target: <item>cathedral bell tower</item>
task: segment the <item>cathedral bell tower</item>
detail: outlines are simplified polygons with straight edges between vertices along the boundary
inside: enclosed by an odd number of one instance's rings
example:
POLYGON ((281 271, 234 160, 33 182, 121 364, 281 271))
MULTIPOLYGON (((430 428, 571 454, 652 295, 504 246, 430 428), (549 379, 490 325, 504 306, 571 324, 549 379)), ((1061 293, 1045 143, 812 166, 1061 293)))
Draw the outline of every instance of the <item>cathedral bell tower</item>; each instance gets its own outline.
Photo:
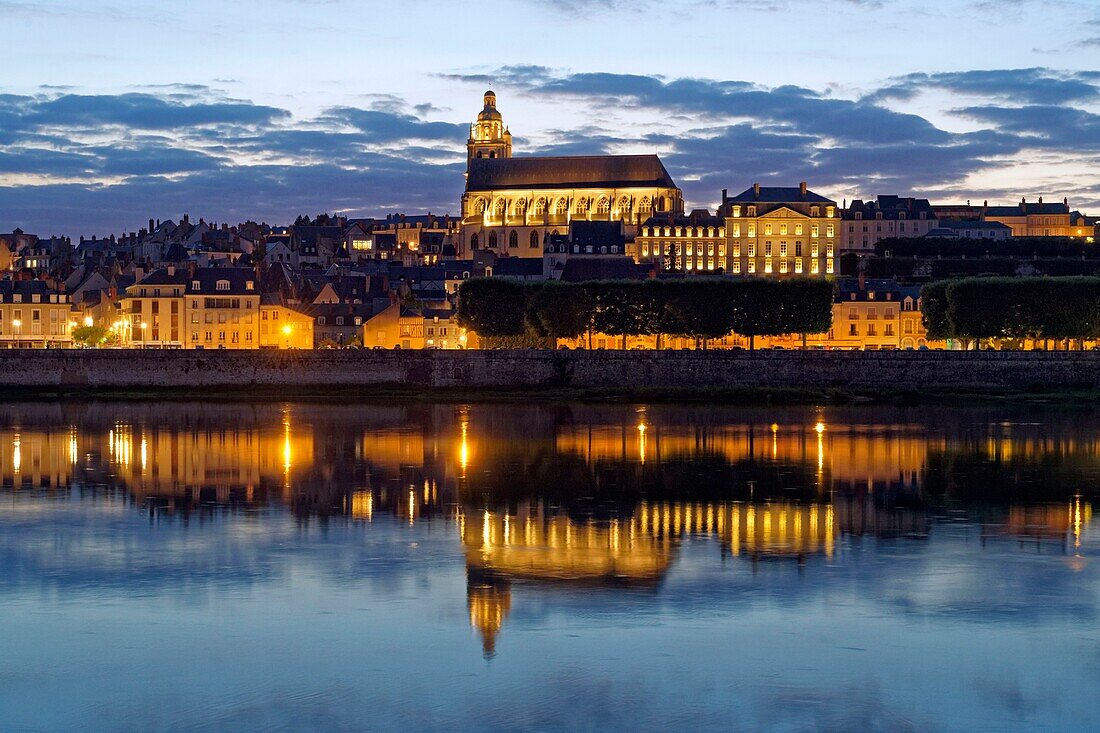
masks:
POLYGON ((479 114, 476 122, 471 125, 471 133, 468 143, 468 161, 477 158, 510 158, 512 154, 512 138, 508 128, 504 126, 501 115, 496 108, 496 94, 490 90, 485 93, 483 110, 479 114))

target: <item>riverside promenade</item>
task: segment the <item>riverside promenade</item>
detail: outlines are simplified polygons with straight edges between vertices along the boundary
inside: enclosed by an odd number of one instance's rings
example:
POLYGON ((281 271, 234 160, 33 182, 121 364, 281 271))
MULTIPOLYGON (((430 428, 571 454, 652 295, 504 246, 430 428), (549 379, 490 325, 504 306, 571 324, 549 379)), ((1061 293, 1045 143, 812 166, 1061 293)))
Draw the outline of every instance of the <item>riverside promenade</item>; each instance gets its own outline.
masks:
POLYGON ((686 391, 761 389, 834 389, 919 392, 930 390, 1022 390, 1100 389, 1100 352, 784 351, 565 351, 513 350, 427 351, 345 350, 294 351, 0 350, 0 389, 15 390, 227 390, 265 387, 310 390, 333 388, 435 390, 529 391, 533 390, 686 391))

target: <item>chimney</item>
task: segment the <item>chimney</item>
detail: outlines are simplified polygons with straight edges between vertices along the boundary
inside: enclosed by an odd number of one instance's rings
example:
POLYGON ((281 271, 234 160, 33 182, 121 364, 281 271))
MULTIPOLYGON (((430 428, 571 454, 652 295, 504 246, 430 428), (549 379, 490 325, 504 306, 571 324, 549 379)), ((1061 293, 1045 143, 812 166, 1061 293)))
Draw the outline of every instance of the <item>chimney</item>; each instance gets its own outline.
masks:
POLYGON ((860 291, 866 291, 866 283, 865 272, 863 268, 860 268, 858 275, 858 286, 860 291))
POLYGON ((154 221, 151 217, 148 222, 149 224, 149 228, 148 230, 151 234, 154 230, 154 221))
POLYGON ((722 202, 724 205, 728 197, 728 189, 723 188, 725 189, 722 189, 722 202))
POLYGON ((183 218, 183 223, 188 225, 189 221, 189 214, 184 213, 183 218))
POLYGON ((1063 203, 1068 209, 1068 197, 1064 197, 1063 202, 1063 203))
POLYGON ((193 279, 195 274, 196 268, 196 263, 193 259, 188 262, 188 275, 189 279, 193 279))
POLYGON ((806 197, 808 189, 808 185, 806 181, 802 181, 800 184, 800 194, 803 199, 806 197))
POLYGON ((753 183, 754 198, 758 200, 760 196, 761 188, 760 183, 753 183))
POLYGON ((174 277, 176 269, 174 264, 167 265, 167 273, 169 277, 174 277))
POLYGON ((1043 204, 1043 198, 1041 195, 1038 199, 1038 204, 1041 205, 1043 204))

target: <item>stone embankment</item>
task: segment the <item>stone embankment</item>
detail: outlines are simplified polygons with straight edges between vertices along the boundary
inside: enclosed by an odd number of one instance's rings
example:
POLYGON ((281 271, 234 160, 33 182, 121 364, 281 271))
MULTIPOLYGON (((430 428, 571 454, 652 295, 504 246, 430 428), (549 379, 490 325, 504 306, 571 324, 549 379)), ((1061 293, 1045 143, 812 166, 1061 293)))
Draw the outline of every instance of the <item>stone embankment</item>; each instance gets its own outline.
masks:
POLYGON ((533 388, 602 390, 729 390, 763 388, 830 389, 921 391, 931 389, 1100 389, 1100 352, 758 351, 415 351, 349 350, 277 351, 0 350, 0 388, 132 390, 277 387, 305 389, 398 387, 411 389, 528 390, 533 388))

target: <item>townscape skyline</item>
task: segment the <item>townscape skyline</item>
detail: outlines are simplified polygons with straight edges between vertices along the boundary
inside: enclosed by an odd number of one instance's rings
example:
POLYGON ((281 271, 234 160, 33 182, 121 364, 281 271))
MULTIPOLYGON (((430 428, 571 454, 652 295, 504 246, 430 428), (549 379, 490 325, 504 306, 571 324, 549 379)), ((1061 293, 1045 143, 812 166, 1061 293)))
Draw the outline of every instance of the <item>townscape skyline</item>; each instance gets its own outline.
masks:
POLYGON ((474 16, 421 1, 397 9, 378 3, 284 1, 272 4, 250 28, 270 43, 244 43, 232 32, 257 5, 224 8, 199 0, 184 17, 146 1, 119 8, 93 2, 0 2, 0 18, 15 21, 17 63, 0 89, 0 230, 22 229, 74 237, 132 231, 150 216, 167 219, 188 211, 215 221, 289 223, 299 214, 379 215, 397 210, 457 214, 465 169, 464 145, 481 91, 491 85, 516 139, 516 155, 657 153, 683 189, 688 207, 716 208, 722 188, 739 189, 752 184, 793 185, 802 180, 839 202, 890 191, 942 201, 1009 204, 1044 196, 1092 214, 1100 205, 1100 184, 1092 173, 1100 159, 1100 14, 1084 2, 989 4, 903 3, 778 1, 752 10, 690 3, 671 10, 645 3, 509 0, 500 5, 499 47, 487 54, 474 16), (58 45, 77 44, 73 54, 45 54, 32 42, 48 29, 58 45), (341 29, 370 27, 368 49, 346 41, 341 29), (164 28, 191 42, 160 42, 164 28), (597 43, 611 31, 622 34, 622 44, 597 43), (969 21, 977 34, 968 42, 957 31, 969 21), (788 31, 792 17, 807 21, 788 31))

